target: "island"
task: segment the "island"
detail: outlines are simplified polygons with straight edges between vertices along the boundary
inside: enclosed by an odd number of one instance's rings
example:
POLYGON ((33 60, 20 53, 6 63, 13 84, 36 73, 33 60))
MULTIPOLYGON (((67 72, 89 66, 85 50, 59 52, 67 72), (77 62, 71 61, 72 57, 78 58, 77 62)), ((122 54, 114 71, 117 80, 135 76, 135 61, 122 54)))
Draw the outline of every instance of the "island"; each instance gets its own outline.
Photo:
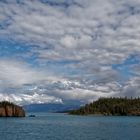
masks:
POLYGON ((25 117, 25 112, 23 108, 10 102, 6 101, 2 101, 1 103, 0 101, 0 117, 25 117))
POLYGON ((68 112, 69 114, 74 115, 96 115, 113 116, 140 116, 140 98, 133 98, 135 99, 124 97, 126 98, 101 98, 96 101, 93 102, 85 105, 76 110, 72 110, 68 112))

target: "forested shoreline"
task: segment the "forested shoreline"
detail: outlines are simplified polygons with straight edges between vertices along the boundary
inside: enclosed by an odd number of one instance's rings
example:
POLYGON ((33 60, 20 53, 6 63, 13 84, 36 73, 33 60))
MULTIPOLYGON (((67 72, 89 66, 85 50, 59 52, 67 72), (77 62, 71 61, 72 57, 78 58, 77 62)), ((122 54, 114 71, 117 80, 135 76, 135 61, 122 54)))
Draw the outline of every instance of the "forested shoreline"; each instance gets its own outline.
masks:
POLYGON ((124 97, 126 98, 101 98, 96 101, 93 102, 85 105, 86 106, 83 106, 76 110, 73 110, 69 111, 69 114, 76 115, 88 115, 92 114, 109 116, 140 116, 140 98, 133 98, 135 99, 131 98, 131 99, 124 97))

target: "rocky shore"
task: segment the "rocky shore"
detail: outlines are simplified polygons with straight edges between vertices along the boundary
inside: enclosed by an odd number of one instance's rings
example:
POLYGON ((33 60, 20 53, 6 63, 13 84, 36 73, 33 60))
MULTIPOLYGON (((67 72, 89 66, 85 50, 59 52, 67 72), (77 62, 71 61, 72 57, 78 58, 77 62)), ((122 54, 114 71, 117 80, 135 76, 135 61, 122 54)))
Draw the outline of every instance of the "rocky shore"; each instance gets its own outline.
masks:
POLYGON ((0 103, 0 117, 25 117, 25 112, 22 107, 19 106, 9 102, 5 101, 1 102, 0 103))

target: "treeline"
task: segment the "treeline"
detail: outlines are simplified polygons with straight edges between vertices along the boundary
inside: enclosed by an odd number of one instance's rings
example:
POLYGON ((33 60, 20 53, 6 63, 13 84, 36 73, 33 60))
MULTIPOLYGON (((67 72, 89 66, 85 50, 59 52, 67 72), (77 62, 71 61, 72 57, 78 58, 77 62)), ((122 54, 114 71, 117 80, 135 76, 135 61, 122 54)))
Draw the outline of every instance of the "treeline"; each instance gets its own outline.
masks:
POLYGON ((75 110, 69 111, 69 114, 78 115, 88 115, 92 114, 101 115, 109 115, 128 116, 126 115, 135 116, 140 116, 140 98, 134 98, 136 99, 130 98, 132 99, 124 98, 101 98, 89 104, 87 104, 79 109, 77 110, 75 110))
POLYGON ((10 106, 14 106, 16 105, 11 102, 7 101, 1 101, 0 103, 0 107, 3 107, 8 105, 10 106))

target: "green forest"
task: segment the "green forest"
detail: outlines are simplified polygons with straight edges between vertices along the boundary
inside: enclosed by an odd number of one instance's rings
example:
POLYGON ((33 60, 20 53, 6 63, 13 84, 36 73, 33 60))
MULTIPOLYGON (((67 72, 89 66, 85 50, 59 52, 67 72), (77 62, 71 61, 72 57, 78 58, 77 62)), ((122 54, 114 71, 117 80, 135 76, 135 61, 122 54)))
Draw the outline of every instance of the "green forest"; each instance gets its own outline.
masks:
POLYGON ((83 106, 76 110, 73 110, 69 111, 69 114, 76 115, 88 115, 93 114, 97 115, 114 116, 140 116, 140 98, 136 98, 132 99, 134 98, 129 99, 125 97, 126 98, 101 98, 96 101, 93 102, 85 105, 86 106, 83 106))

